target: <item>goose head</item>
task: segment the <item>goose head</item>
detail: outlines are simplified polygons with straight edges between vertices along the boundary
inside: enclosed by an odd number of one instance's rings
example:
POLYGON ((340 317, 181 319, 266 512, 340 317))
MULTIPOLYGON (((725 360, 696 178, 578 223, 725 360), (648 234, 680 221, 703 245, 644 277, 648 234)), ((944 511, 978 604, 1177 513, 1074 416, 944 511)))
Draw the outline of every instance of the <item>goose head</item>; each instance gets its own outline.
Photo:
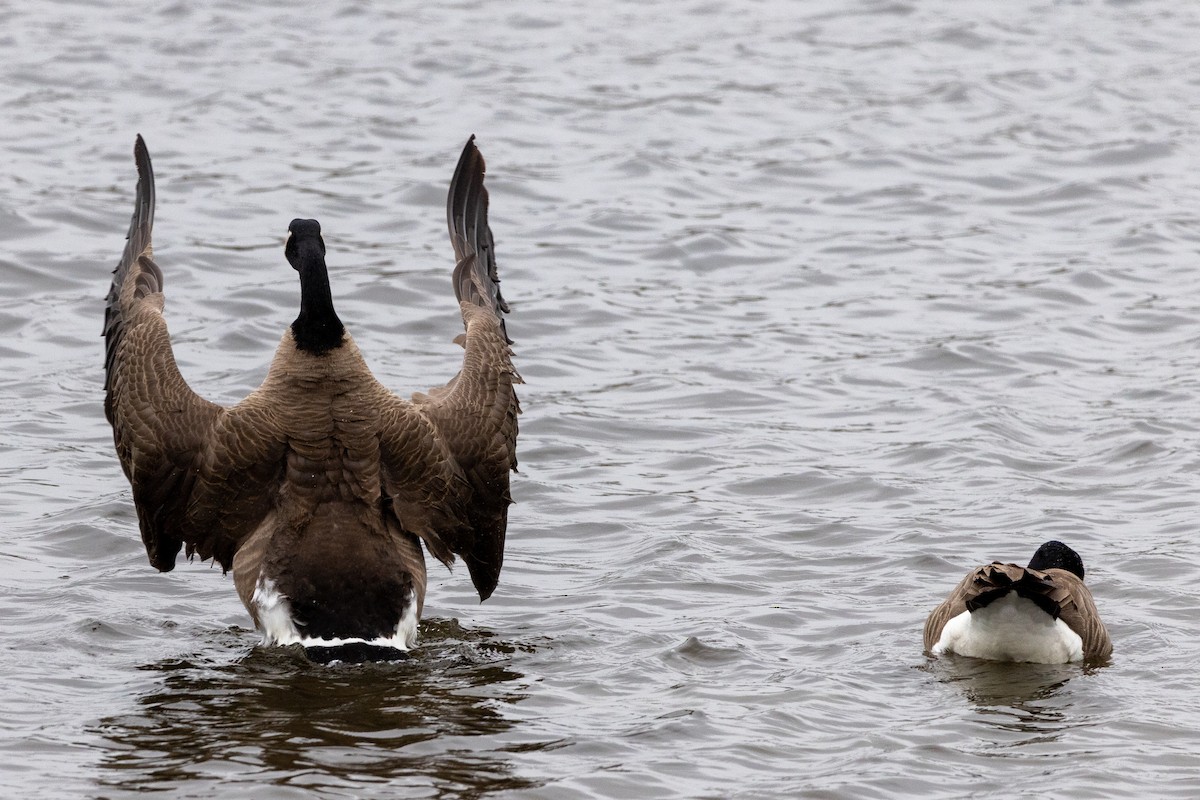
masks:
POLYGON ((320 223, 314 219, 302 219, 296 218, 289 224, 287 241, 285 247, 285 256, 293 268, 300 272, 305 261, 317 259, 324 265, 325 246, 321 233, 320 223))
POLYGON ((1052 540, 1046 542, 1040 546, 1028 564, 1028 568, 1043 571, 1053 568, 1063 569, 1074 574, 1083 581, 1085 572, 1081 557, 1070 547, 1060 541, 1052 540))

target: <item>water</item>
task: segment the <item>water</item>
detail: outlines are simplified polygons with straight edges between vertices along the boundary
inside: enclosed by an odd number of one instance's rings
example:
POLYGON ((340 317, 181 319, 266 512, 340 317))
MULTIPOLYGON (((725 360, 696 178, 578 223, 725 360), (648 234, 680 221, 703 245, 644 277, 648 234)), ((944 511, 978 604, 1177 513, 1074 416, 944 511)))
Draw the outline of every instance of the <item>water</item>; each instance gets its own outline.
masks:
POLYGON ((571 5, 526 0, 516 3, 25 4, 0 10, 0 403, 0 796, 122 798, 160 790, 174 797, 763 798, 1196 796, 1200 782, 1197 581, 1200 577, 1200 381, 1200 183, 1196 178, 1200 10, 1181 3, 622 2, 571 5), (471 132, 488 160, 494 233, 525 392, 505 570, 494 598, 478 605, 466 575, 433 568, 420 649, 404 664, 328 668, 260 647, 228 578, 200 563, 161 576, 148 567, 102 409, 102 303, 132 207, 134 133, 146 136, 158 174, 157 255, 166 275, 168 318, 183 373, 204 396, 230 404, 257 385, 299 297, 281 242, 292 217, 318 217, 326 232, 336 303, 379 378, 405 395, 443 382, 458 367, 443 202, 455 157, 471 132), (1079 549, 1117 650, 1102 669, 931 662, 920 653, 923 618, 970 566, 995 558, 1021 560, 1052 536, 1079 549))

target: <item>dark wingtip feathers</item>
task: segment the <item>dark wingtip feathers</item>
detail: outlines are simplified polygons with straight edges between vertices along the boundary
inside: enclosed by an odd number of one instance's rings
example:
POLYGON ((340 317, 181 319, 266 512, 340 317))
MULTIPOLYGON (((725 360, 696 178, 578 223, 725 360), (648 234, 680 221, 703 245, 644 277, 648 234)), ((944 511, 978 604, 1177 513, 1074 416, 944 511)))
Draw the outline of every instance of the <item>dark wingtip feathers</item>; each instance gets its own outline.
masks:
POLYGON ((447 218, 449 231, 457 262, 453 277, 456 297, 493 310, 498 316, 510 310, 502 296, 494 251, 494 239, 488 223, 488 194, 484 184, 486 164, 471 135, 465 145, 450 184, 447 205, 447 218))
MULTIPOLYGON (((142 137, 139 133, 135 138, 134 155, 138 176, 135 205, 127 235, 127 242, 121 259, 113 272, 113 278, 106 300, 105 320, 102 334, 106 341, 106 396, 110 394, 116 350, 122 336, 123 322, 120 306, 121 289, 131 266, 150 250, 156 200, 153 170, 148 150, 142 137)), ((163 290, 161 272, 151 259, 144 259, 135 296, 140 297, 163 290)), ((106 401, 106 410, 111 412, 106 401)))
POLYGON ((1009 572, 1013 567, 996 561, 979 569, 976 573, 973 582, 974 596, 967 600, 966 605, 967 610, 973 612, 985 607, 1012 591, 1033 602, 1054 619, 1060 616, 1061 609, 1054 595, 1055 583, 1046 577, 1021 570, 1015 580, 1009 572))
POLYGON ((493 538, 494 544, 486 555, 479 553, 463 553, 463 559, 467 566, 470 576, 480 598, 480 602, 484 602, 492 595, 498 584, 503 560, 503 551, 504 537, 501 531, 498 542, 493 538))
MULTIPOLYGON (((132 240, 136 236, 144 235, 143 245, 149 243, 150 232, 152 228, 156 201, 153 171, 148 150, 141 135, 137 134, 135 142, 134 155, 139 177, 135 211, 132 218, 128 238, 132 240)), ((142 252, 140 248, 134 252, 142 252)))

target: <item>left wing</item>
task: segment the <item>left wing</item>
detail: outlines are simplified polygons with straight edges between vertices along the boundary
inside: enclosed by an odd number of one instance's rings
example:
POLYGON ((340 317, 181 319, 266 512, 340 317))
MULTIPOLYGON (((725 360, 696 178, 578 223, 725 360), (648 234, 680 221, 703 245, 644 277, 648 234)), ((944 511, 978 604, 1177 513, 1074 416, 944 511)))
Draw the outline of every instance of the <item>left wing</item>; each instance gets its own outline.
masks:
POLYGON ((151 564, 161 571, 173 570, 178 552, 186 543, 188 556, 198 553, 203 560, 213 556, 228 570, 237 547, 269 511, 275 484, 283 468, 284 442, 273 430, 271 415, 257 408, 252 396, 232 410, 200 398, 187 384, 177 368, 163 314, 163 273, 154 260, 151 240, 155 200, 153 172, 145 143, 139 135, 134 150, 139 176, 136 203, 123 256, 117 266, 107 298, 104 332, 106 343, 105 413, 113 429, 118 458, 131 484, 143 541, 151 564))

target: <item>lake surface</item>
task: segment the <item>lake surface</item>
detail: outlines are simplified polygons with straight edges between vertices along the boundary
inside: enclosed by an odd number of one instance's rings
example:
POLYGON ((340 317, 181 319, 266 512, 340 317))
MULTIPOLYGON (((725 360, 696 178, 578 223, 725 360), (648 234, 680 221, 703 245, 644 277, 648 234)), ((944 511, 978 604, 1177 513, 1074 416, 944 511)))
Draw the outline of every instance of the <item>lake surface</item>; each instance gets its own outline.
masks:
POLYGON ((1171 2, 627 2, 519 3, 32 3, 0 9, 0 674, 0 796, 28 798, 243 798, 723 798, 1194 797, 1200 794, 1200 215, 1200 5, 1171 2), (465 573, 432 566, 420 647, 404 664, 321 667, 288 649, 263 650, 227 575, 198 561, 161 576, 148 565, 103 410, 103 303, 133 207, 135 133, 145 135, 159 177, 155 251, 166 276, 167 315, 182 372, 203 396, 233 404, 257 385, 298 303, 298 283, 281 250, 290 219, 322 221, 337 307, 381 381, 404 395, 443 383, 460 363, 443 200, 459 149, 473 132, 488 162, 491 214, 525 405, 505 567, 496 595, 480 606, 465 573), (969 567, 994 559, 1024 561, 1050 537, 1075 546, 1116 644, 1111 664, 1099 668, 995 665, 921 654, 922 620, 969 567))

